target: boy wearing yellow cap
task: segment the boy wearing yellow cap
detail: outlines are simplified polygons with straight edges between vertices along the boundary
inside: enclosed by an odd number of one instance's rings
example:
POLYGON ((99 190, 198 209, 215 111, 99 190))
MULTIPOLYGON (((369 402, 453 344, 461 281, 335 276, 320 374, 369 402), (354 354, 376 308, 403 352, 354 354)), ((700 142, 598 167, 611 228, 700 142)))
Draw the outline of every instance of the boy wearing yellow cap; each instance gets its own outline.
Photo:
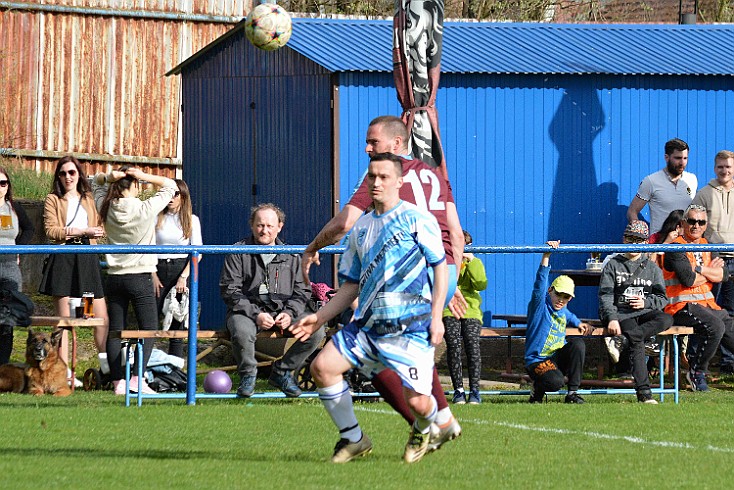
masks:
MULTIPOLYGON (((549 260, 551 252, 545 252, 542 257, 535 281, 531 298, 528 307, 528 327, 526 332, 525 355, 525 366, 533 382, 533 389, 529 403, 542 403, 546 392, 558 391, 564 384, 564 376, 568 376, 568 393, 565 398, 565 403, 581 404, 586 401, 577 393, 582 376, 585 354, 585 344, 582 338, 566 338, 566 326, 578 327, 584 335, 591 332, 591 325, 582 321, 567 309, 567 304, 574 296, 574 282, 570 277, 562 275, 558 277, 548 286, 550 270, 549 260)), ((553 249, 559 248, 560 241, 550 241, 546 243, 553 249)))

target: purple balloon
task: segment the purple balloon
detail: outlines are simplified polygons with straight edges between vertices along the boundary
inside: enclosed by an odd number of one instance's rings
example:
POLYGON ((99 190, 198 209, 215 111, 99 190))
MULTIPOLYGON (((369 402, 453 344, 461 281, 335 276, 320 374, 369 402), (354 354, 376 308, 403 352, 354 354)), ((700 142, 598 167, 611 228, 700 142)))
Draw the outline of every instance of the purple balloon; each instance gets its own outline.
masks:
POLYGON ((232 383, 231 379, 227 373, 221 370, 215 370, 208 373, 204 379, 203 386, 206 393, 216 393, 221 394, 228 393, 232 387, 232 383))

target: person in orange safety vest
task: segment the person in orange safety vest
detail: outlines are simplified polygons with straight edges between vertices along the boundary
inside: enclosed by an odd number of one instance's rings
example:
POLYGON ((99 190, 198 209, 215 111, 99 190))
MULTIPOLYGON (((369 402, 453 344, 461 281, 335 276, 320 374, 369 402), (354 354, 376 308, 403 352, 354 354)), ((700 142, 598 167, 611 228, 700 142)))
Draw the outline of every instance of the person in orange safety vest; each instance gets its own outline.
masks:
MULTIPOLYGON (((664 255, 664 265, 663 274, 669 303, 664 311, 674 316, 674 325, 693 327, 695 333, 698 337, 698 342, 691 353, 690 346, 688 354, 690 368, 687 374, 688 381, 694 391, 709 391, 705 376, 709 363, 720 343, 730 350, 734 349, 734 320, 716 304, 712 290, 713 284, 729 279, 723 260, 714 253, 703 251, 669 252, 664 255)), ((697 205, 690 205, 685 213, 682 222, 683 234, 672 243, 679 244, 707 244, 707 240, 703 237, 707 224, 707 216, 706 209, 697 205)))

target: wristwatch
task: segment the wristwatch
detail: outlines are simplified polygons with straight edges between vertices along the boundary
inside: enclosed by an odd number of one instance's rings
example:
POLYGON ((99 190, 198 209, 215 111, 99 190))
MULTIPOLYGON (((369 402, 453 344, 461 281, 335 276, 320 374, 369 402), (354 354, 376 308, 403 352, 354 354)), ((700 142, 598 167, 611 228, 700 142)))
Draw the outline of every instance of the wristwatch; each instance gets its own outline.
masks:
POLYGON ((696 266, 694 269, 695 272, 699 274, 702 274, 702 267, 700 266, 696 266))

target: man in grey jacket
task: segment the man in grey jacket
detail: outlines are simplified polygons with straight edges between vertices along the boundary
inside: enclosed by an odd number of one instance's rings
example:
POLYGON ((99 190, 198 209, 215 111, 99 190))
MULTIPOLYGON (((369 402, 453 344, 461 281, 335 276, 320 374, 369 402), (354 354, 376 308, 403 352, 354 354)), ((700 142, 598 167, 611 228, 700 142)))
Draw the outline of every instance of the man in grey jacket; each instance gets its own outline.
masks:
MULTIPOLYGON (((630 364, 635 383, 638 402, 656 404, 651 394, 649 377, 645 357, 644 340, 669 328, 673 323, 673 316, 664 313, 663 309, 667 303, 666 291, 662 272, 659 267, 640 252, 630 252, 616 255, 609 260, 602 271, 599 288, 599 317, 612 335, 624 335, 629 341, 630 364)), ((623 243, 628 244, 647 243, 649 232, 647 224, 643 221, 632 221, 624 230, 623 243)))
MULTIPOLYGON (((306 308, 310 295, 310 286, 304 282, 301 270, 300 257, 293 254, 230 254, 225 259, 219 281, 221 295, 227 306, 226 326, 231 335, 232 347, 240 378, 237 394, 242 397, 250 397, 254 392, 257 369, 255 354, 255 342, 258 331, 279 329, 282 333, 306 308)), ((301 393, 293 374, 319 346, 324 337, 324 329, 320 328, 308 341, 294 343, 281 359, 273 364, 269 383, 283 391, 289 397, 298 397, 301 393)), ((277 238, 284 224, 285 215, 281 209, 272 204, 262 204, 253 208, 249 221, 252 231, 252 236, 235 244, 270 246, 283 243, 277 238)))

